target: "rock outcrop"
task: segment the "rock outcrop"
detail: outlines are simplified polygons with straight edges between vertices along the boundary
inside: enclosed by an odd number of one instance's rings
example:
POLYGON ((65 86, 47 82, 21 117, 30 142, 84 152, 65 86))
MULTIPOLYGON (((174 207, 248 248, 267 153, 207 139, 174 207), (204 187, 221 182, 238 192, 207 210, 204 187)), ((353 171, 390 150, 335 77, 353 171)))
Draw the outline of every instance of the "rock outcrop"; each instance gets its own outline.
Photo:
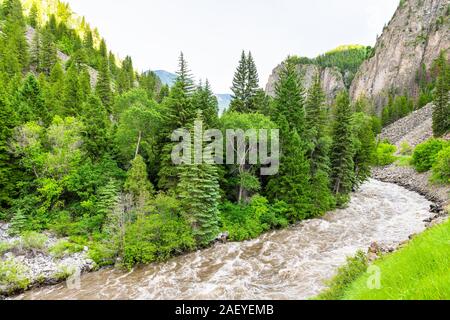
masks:
POLYGON ((398 147, 404 142, 407 142, 411 147, 415 147, 419 144, 433 137, 432 126, 432 121, 433 105, 429 104, 409 115, 384 128, 379 136, 379 140, 387 140, 398 147))
POLYGON ((352 98, 356 99, 362 95, 372 99, 376 106, 379 113, 386 102, 388 93, 393 91, 400 94, 407 93, 412 96, 417 96, 418 92, 417 76, 424 66, 428 70, 441 51, 447 49, 447 55, 450 59, 450 9, 450 4, 448 0, 402 0, 392 19, 384 29, 382 34, 377 40, 373 57, 363 63, 353 81, 350 90, 352 98))
MULTIPOLYGON (((316 65, 310 64, 301 64, 297 66, 297 71, 302 80, 302 83, 305 89, 309 89, 311 86, 316 75, 320 74, 323 89, 326 95, 327 103, 332 103, 338 92, 345 89, 345 85, 343 76, 337 68, 322 68, 316 65)), ((283 64, 279 64, 273 71, 269 78, 266 88, 266 93, 270 96, 275 96, 275 88, 276 84, 279 79, 279 75, 283 67, 283 64)))
MULTIPOLYGON (((98 71, 93 68, 89 66, 86 66, 90 76, 90 81, 92 89, 96 86, 98 77, 98 71)), ((33 39, 35 35, 36 30, 28 25, 26 32, 26 36, 29 46, 32 46, 33 39)), ((57 51, 57 56, 61 63, 64 65, 70 60, 70 57, 64 53, 58 50, 57 51)))

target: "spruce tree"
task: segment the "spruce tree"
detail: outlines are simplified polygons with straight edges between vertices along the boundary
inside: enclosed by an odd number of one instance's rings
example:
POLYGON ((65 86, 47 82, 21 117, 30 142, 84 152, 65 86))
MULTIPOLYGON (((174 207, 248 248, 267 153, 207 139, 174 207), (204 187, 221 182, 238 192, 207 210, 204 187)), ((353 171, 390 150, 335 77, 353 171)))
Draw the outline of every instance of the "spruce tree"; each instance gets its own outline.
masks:
POLYGON ((103 104, 107 109, 110 113, 113 101, 113 97, 111 87, 111 82, 109 70, 107 62, 103 58, 100 65, 98 78, 96 88, 96 93, 100 98, 103 104))
POLYGON ((44 123, 48 124, 50 120, 48 117, 48 113, 41 91, 39 83, 34 75, 30 73, 25 79, 23 84, 19 90, 18 95, 18 111, 20 119, 22 123, 30 121, 41 121, 44 123))
POLYGON ((355 179, 353 184, 357 187, 366 181, 371 175, 371 166, 373 162, 376 149, 375 134, 372 125, 372 118, 364 113, 357 113, 352 116, 353 143, 354 149, 354 158, 353 156, 355 179))
POLYGON ((192 102, 194 110, 201 110, 203 115, 204 121, 206 128, 216 128, 218 123, 218 103, 216 98, 212 91, 208 80, 206 80, 205 85, 200 84, 197 88, 192 97, 192 102))
POLYGON ((0 79, 0 158, 0 208, 5 208, 12 204, 11 202, 14 195, 15 183, 14 179, 12 179, 15 170, 13 162, 11 158, 11 154, 8 152, 10 140, 12 136, 13 130, 18 124, 16 113, 16 111, 4 95, 5 93, 5 88, 0 79))
POLYGON ((64 96, 64 84, 65 86, 64 77, 64 72, 61 65, 58 61, 53 67, 48 78, 49 92, 48 96, 46 100, 46 104, 52 115, 59 114, 63 114, 64 110, 63 98, 64 96))
POLYGON ((84 103, 87 99, 89 96, 92 90, 91 83, 91 77, 89 72, 87 68, 83 67, 80 73, 79 78, 80 89, 81 99, 84 103))
POLYGON ((271 199, 276 200, 283 201, 290 205, 291 209, 291 219, 296 220, 310 217, 314 211, 311 202, 310 169, 309 163, 306 157, 307 149, 299 134, 294 129, 290 131, 290 137, 283 142, 281 150, 280 166, 279 173, 270 180, 267 187, 267 193, 271 199))
POLYGON ((312 199, 316 213, 314 214, 320 214, 325 212, 333 207, 335 203, 334 198, 330 189, 330 161, 329 156, 330 140, 326 133, 325 95, 321 86, 320 77, 317 75, 314 80, 313 84, 308 91, 307 99, 305 103, 306 135, 309 147, 308 154, 308 158, 310 163, 311 173, 311 185, 313 190, 312 199))
POLYGON ((335 117, 333 125, 333 131, 332 135, 333 141, 331 149, 331 171, 332 191, 337 197, 338 204, 341 205, 348 201, 348 196, 352 190, 354 181, 354 163, 353 159, 354 153, 353 146, 351 120, 351 107, 348 92, 342 92, 336 97, 335 113, 335 117))
POLYGON ((41 50, 42 47, 41 42, 41 36, 40 32, 37 28, 33 36, 31 48, 30 53, 30 62, 35 68, 35 70, 40 71, 41 50))
POLYGON ((148 179, 147 167, 144 160, 141 155, 138 154, 132 162, 131 160, 131 166, 127 173, 127 177, 124 186, 124 190, 132 195, 134 204, 137 210, 144 210, 154 191, 151 183, 148 179))
POLYGON ((96 95, 92 94, 88 96, 87 100, 83 105, 81 118, 85 127, 84 134, 84 139, 83 146, 91 157, 95 159, 100 159, 108 150, 110 141, 109 136, 110 125, 107 112, 100 100, 96 95))
POLYGON ((178 176, 177 169, 173 164, 171 158, 171 152, 174 145, 170 137, 175 130, 182 128, 189 128, 192 126, 196 116, 196 111, 193 105, 192 98, 192 90, 193 82, 185 60, 181 52, 179 68, 177 72, 177 79, 167 98, 163 102, 163 106, 165 112, 160 134, 158 147, 160 154, 160 160, 158 176, 159 177, 158 188, 165 190, 173 190, 176 186, 178 182, 178 176))
POLYGON ((78 114, 80 110, 81 104, 81 97, 82 99, 80 88, 78 75, 78 71, 75 65, 76 64, 72 64, 67 71, 64 80, 64 85, 62 98, 63 104, 63 116, 74 116, 78 114))
POLYGON ((38 25, 38 21, 39 17, 38 15, 39 13, 37 4, 34 0, 30 9, 28 17, 28 22, 30 26, 36 29, 38 25))
POLYGON ((28 69, 29 59, 29 49, 26 37, 25 38, 26 25, 21 3, 19 0, 5 0, 2 7, 5 20, 2 26, 2 38, 1 51, 4 51, 1 55, 3 59, 0 59, 0 69, 8 72, 10 76, 28 69))
POLYGON ((12 218, 10 222, 9 231, 10 235, 19 235, 24 231, 25 231, 27 224, 27 218, 23 210, 19 209, 17 209, 17 210, 12 218))
MULTIPOLYGON (((276 85, 276 95, 274 99, 275 110, 274 111, 273 117, 275 121, 280 126, 288 122, 288 128, 279 128, 286 130, 285 133, 290 132, 294 128, 300 136, 304 136, 305 124, 304 97, 304 90, 299 80, 294 64, 287 62, 284 65, 280 75, 279 80, 276 85)), ((282 132, 283 139, 290 139, 289 135, 282 132)))
POLYGON ((99 53, 102 58, 107 59, 108 59, 108 53, 106 43, 104 39, 102 39, 100 43, 99 49, 99 53))
POLYGON ((186 60, 185 60, 183 52, 181 52, 179 58, 179 67, 177 73, 176 71, 177 76, 176 81, 185 93, 185 94, 189 95, 193 92, 195 88, 193 79, 186 60))
POLYGON ((53 67, 57 60, 57 53, 54 36, 51 33, 46 27, 42 33, 42 42, 39 59, 39 70, 47 75, 49 75, 53 67))
POLYGON ((83 41, 83 44, 84 48, 89 49, 87 50, 92 50, 94 46, 94 43, 92 31, 89 28, 85 33, 83 41))
POLYGON ((233 95, 233 99, 230 106, 230 111, 233 111, 243 113, 248 113, 257 112, 259 107, 258 103, 260 99, 259 80, 257 69, 253 58, 251 52, 249 52, 247 57, 244 51, 243 51, 236 71, 234 76, 232 89, 233 95))
MULTIPOLYGON (((183 164, 178 168, 179 172, 180 182, 177 188, 179 198, 180 198, 183 210, 193 229, 193 233, 199 245, 207 245, 215 239, 219 232, 218 222, 220 189, 217 169, 211 158, 203 158, 206 163, 198 164, 183 164)), ((195 139, 203 139, 199 132, 195 132, 195 139)), ((202 121, 201 112, 195 120, 202 121)))
POLYGON ((259 78, 256 65, 251 52, 249 52, 246 60, 247 66, 247 79, 245 93, 246 98, 248 99, 246 109, 250 112, 256 112, 258 108, 258 105, 256 105, 255 97, 258 91, 259 87, 259 78))
POLYGON ((118 90, 119 93, 123 93, 128 91, 134 87, 135 79, 135 74, 131 57, 127 56, 122 63, 122 67, 118 72, 118 78, 117 82, 118 90))
POLYGON ((247 59, 244 51, 242 51, 241 58, 234 76, 233 85, 231 89, 233 93, 232 100, 230 107, 231 111, 241 112, 245 112, 245 108, 247 81, 248 77, 247 75, 248 71, 247 67, 248 67, 247 59))
POLYGON ((450 131, 450 68, 445 56, 442 51, 437 61, 437 65, 439 70, 439 74, 436 83, 436 87, 434 97, 434 101, 435 107, 433 113, 433 132, 435 137, 439 137, 444 135, 450 131))
POLYGON ((108 57, 108 63, 111 74, 114 77, 112 78, 116 78, 118 73, 118 69, 116 64, 116 60, 114 55, 110 50, 108 57))

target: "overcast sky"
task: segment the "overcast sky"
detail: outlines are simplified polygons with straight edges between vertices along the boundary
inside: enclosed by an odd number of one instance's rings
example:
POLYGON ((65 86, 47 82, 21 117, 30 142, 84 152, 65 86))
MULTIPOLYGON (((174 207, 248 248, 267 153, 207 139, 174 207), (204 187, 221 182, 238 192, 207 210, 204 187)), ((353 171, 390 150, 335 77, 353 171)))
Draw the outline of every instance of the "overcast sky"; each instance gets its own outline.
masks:
POLYGON ((193 73, 198 78, 208 78, 217 94, 230 92, 231 81, 242 49, 251 50, 257 64, 260 77, 260 85, 264 87, 273 68, 287 56, 293 54, 312 57, 343 44, 353 44, 374 45, 376 38, 395 11, 400 0, 131 0, 123 1, 101 0, 67 0, 75 12, 86 17, 93 27, 97 27, 111 49, 121 57, 130 54, 138 71, 163 69, 172 72, 176 70, 179 52, 183 51, 193 73))

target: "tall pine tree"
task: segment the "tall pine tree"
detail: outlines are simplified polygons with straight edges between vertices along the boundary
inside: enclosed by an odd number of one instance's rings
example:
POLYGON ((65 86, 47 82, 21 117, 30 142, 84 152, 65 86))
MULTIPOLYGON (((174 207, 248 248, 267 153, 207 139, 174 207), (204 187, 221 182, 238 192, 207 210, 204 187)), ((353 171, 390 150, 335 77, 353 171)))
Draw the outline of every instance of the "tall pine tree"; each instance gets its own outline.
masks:
POLYGON ((343 205, 348 201, 349 195, 353 188, 354 180, 354 163, 353 158, 354 154, 353 145, 351 119, 352 115, 350 102, 348 92, 342 92, 336 97, 335 116, 333 127, 333 131, 332 135, 333 141, 331 151, 331 163, 332 169, 331 173, 332 191, 337 196, 338 204, 343 205))
POLYGON ((110 113, 113 100, 113 96, 111 86, 111 81, 109 69, 107 61, 104 59, 102 59, 100 65, 99 73, 96 88, 96 93, 100 98, 103 104, 107 109, 110 113))
POLYGON ((442 51, 437 61, 437 65, 439 70, 439 74, 436 83, 436 88, 434 97, 434 101, 435 107, 433 113, 433 130, 434 136, 439 137, 444 135, 450 131, 450 67, 445 55, 442 51))
POLYGON ((257 104, 259 100, 259 79, 256 65, 250 51, 247 56, 243 50, 233 81, 233 85, 231 89, 233 93, 232 100, 230 107, 230 110, 235 112, 246 113, 257 112, 259 107, 257 104))
POLYGON ((312 199, 314 206, 315 214, 320 214, 330 209, 334 206, 335 202, 330 190, 330 161, 329 156, 330 140, 326 133, 325 95, 321 86, 320 77, 317 75, 314 80, 313 84, 308 91, 307 99, 305 103, 306 135, 308 143, 308 158, 310 163, 311 175, 311 185, 313 190, 312 199))
MULTIPOLYGON (((211 158, 206 158, 202 164, 185 164, 179 167, 180 182, 177 188, 178 194, 187 219, 190 223, 193 229, 193 233, 199 245, 207 245, 217 237, 219 232, 218 222, 220 190, 217 169, 211 158)), ((195 132, 195 139, 202 139, 201 133, 195 132)), ((201 112, 195 120, 202 121, 201 112)))

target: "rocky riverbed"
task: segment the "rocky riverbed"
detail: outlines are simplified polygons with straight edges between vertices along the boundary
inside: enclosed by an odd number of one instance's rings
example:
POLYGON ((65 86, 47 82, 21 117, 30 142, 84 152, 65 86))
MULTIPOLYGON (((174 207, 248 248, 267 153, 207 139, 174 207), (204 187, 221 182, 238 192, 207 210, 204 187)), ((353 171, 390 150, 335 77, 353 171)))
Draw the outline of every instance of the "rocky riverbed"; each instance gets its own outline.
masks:
POLYGON ((65 252, 58 252, 58 255, 51 249, 66 239, 60 239, 49 233, 37 234, 20 237, 16 236, 11 236, 9 230, 9 225, 0 222, 0 263, 0 273, 2 273, 0 280, 0 298, 15 293, 38 286, 58 283, 74 274, 78 274, 94 270, 95 264, 92 260, 88 258, 88 248, 84 247, 78 252, 73 253, 65 252))

